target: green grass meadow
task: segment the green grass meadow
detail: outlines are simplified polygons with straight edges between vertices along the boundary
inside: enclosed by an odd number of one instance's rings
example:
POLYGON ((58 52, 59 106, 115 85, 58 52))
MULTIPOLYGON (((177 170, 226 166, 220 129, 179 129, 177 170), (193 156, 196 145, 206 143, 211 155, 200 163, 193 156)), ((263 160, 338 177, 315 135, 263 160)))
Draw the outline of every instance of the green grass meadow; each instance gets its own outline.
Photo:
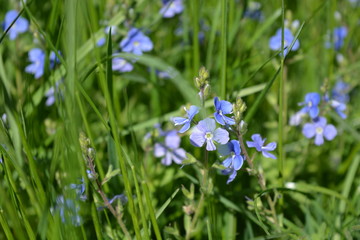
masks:
POLYGON ((0 115, 7 114, 0 122, 0 239, 138 239, 187 239, 310 239, 360 239, 360 52, 360 1, 338 0, 242 0, 183 0, 183 11, 170 18, 164 18, 160 12, 162 0, 0 0, 0 23, 4 21, 7 12, 14 9, 29 22, 29 30, 10 40, 11 27, 0 32, 0 115), (247 148, 249 155, 233 181, 227 185, 228 176, 220 174, 222 159, 217 151, 210 151, 192 145, 189 139, 191 131, 180 134, 182 147, 188 154, 183 164, 164 165, 154 154, 154 145, 163 139, 157 124, 165 131, 176 130, 171 117, 185 116, 184 107, 204 105, 196 119, 213 118, 215 96, 235 104, 241 98, 247 107, 240 117, 248 124, 246 133, 238 135, 240 140, 251 141, 252 134, 259 133, 270 142, 276 142, 278 147, 272 152, 278 159, 267 158, 253 148, 247 148), (312 92, 324 93, 331 90, 340 79, 349 85, 345 120, 329 108, 324 111, 328 123, 336 127, 337 137, 319 146, 302 134, 302 127, 289 125, 289 118, 300 110, 306 94, 312 92), (119 45, 131 27, 139 28, 153 43, 152 50, 139 55, 122 51, 119 45), (297 38, 300 43, 299 49, 284 55, 285 42, 277 52, 269 49, 269 39, 281 30, 293 22, 293 47, 297 38), (34 47, 46 52, 42 77, 36 78, 24 70, 30 64, 28 53, 34 47), (196 77, 201 78, 201 66, 209 72, 207 97, 204 102, 199 98, 196 77), (333 48, 333 30, 341 26, 347 27, 347 34, 340 49, 333 48), (113 58, 122 57, 134 66, 131 72, 112 71, 113 58), (46 93, 55 86, 55 103, 48 107, 46 93), (260 15, 249 16, 249 11, 256 6, 260 15), (59 62, 53 64, 49 56, 54 51, 59 62), (110 34, 103 31, 106 26, 116 26, 110 34), (96 46, 101 37, 106 39, 104 46, 96 46))

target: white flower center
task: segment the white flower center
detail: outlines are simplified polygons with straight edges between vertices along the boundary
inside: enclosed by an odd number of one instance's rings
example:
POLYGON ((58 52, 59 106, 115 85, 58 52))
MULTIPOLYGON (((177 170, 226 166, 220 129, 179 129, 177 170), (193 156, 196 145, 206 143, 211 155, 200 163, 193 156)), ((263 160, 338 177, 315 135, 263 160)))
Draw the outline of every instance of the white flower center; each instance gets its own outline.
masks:
POLYGON ((313 105, 311 101, 308 102, 308 107, 312 107, 312 105, 313 105))
POLYGON ((323 132, 323 128, 321 127, 317 127, 316 130, 317 135, 318 134, 322 134, 323 132))
POLYGON ((213 138, 213 134, 210 132, 206 132, 205 137, 207 140, 211 140, 213 138))
POLYGON ((138 46, 141 44, 137 41, 135 41, 134 40, 133 45, 137 47, 138 46))

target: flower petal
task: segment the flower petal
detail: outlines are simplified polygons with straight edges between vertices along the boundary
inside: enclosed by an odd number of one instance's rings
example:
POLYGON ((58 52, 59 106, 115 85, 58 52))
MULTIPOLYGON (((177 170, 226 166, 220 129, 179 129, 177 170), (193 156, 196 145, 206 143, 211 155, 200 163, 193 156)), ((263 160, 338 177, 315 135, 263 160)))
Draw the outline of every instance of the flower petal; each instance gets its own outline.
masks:
POLYGON ((185 160, 186 156, 186 153, 184 149, 180 148, 175 150, 174 149, 172 156, 173 161, 177 164, 181 164, 184 158, 185 160))
POLYGON ((205 141, 205 134, 206 133, 202 132, 196 128, 195 128, 191 135, 190 136, 190 140, 191 144, 197 147, 199 147, 203 146, 203 145, 205 141))
POLYGON ((223 100, 221 101, 220 102, 220 109, 223 113, 224 114, 230 114, 232 111, 232 104, 230 102, 223 100))
POLYGON ((335 127, 331 124, 327 125, 324 129, 324 132, 323 133, 325 138, 330 141, 331 140, 333 140, 337 134, 337 131, 335 127))
POLYGON ((217 142, 221 144, 224 144, 228 142, 229 140, 229 133, 225 130, 221 128, 219 128, 214 131, 213 139, 217 142))
POLYGON ((175 126, 180 125, 181 125, 185 124, 188 120, 187 118, 181 117, 175 117, 171 119, 173 120, 171 121, 173 121, 175 126))
POLYGON ((173 131, 168 132, 165 138, 165 143, 166 147, 170 148, 171 149, 175 149, 179 147, 181 139, 180 138, 177 134, 177 131, 175 130, 171 130, 173 131))
POLYGON ((306 123, 303 127, 302 131, 303 135, 307 138, 311 138, 315 136, 316 132, 316 128, 314 124, 310 123, 306 123))
POLYGON ((231 151, 231 144, 229 141, 227 144, 221 145, 218 146, 218 151, 219 155, 223 157, 224 156, 230 155, 231 151))
POLYGON ((166 152, 166 148, 162 145, 158 143, 156 143, 154 147, 154 156, 156 157, 160 157, 164 156, 166 152))
POLYGON ((318 146, 323 144, 324 143, 323 134, 316 134, 315 139, 315 145, 319 145, 318 146))
POLYGON ((221 115, 217 112, 215 112, 214 115, 215 120, 220 124, 223 125, 225 125, 225 122, 223 116, 221 115))
POLYGON ((276 158, 273 154, 272 154, 266 151, 262 151, 263 156, 267 158, 277 159, 276 158))
POLYGON ((212 151, 216 150, 216 146, 215 146, 213 141, 211 140, 207 140, 206 149, 208 151, 212 151))
POLYGON ((187 113, 188 113, 188 117, 191 121, 193 119, 195 115, 199 112, 199 108, 196 106, 193 105, 191 106, 190 107, 187 113))
POLYGON ((222 164, 224 166, 227 168, 229 168, 231 166, 232 162, 232 158, 230 157, 229 157, 223 161, 222 164))
POLYGON ((268 144, 267 145, 262 147, 262 150, 268 151, 272 151, 275 150, 276 146, 277 146, 276 142, 272 142, 268 144))
POLYGON ((187 131, 190 127, 190 121, 189 121, 185 123, 183 127, 179 130, 179 133, 183 133, 187 131))
POLYGON ((233 162, 233 166, 235 170, 238 170, 242 167, 243 163, 244 160, 242 156, 238 155, 234 157, 233 162))

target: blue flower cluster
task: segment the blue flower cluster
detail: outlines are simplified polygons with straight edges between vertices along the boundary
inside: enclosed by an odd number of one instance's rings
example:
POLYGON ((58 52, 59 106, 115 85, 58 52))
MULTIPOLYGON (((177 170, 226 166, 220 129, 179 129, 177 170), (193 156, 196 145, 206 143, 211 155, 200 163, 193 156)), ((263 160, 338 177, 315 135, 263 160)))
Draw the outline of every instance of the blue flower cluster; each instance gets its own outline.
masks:
POLYGON ((347 108, 346 104, 349 100, 349 96, 350 86, 346 83, 342 81, 338 81, 330 93, 325 93, 323 97, 318 93, 314 92, 306 94, 304 102, 299 103, 299 105, 304 107, 300 111, 294 114, 290 119, 290 125, 295 126, 300 125, 302 121, 307 115, 311 118, 311 122, 304 124, 302 131, 303 135, 307 138, 315 138, 314 142, 317 146, 324 144, 324 138, 329 141, 333 140, 337 134, 337 129, 331 124, 327 124, 327 121, 325 117, 321 116, 325 111, 326 107, 330 108, 336 112, 343 119, 348 118, 345 112, 347 108))
MULTIPOLYGON (((222 161, 220 165, 216 163, 213 167, 221 169, 221 173, 229 176, 227 183, 232 182, 243 165, 245 160, 248 160, 253 169, 252 161, 247 152, 243 137, 247 130, 247 125, 242 119, 242 115, 246 108, 245 104, 239 97, 234 104, 214 96, 213 100, 214 112, 210 116, 198 119, 198 114, 201 110, 201 107, 192 105, 188 108, 184 108, 185 116, 171 118, 173 125, 180 128, 177 130, 163 131, 160 127, 160 125, 156 125, 152 133, 148 133, 144 138, 145 148, 149 150, 153 147, 155 157, 161 158, 161 163, 167 166, 174 162, 177 164, 187 164, 196 162, 196 160, 180 146, 181 137, 177 134, 185 135, 189 135, 190 144, 196 147, 204 147, 205 151, 212 152, 217 151, 219 156, 222 161), (233 135, 236 139, 231 139, 233 135)), ((254 148, 266 158, 276 159, 275 155, 269 152, 276 150, 276 142, 265 144, 265 140, 258 134, 253 134, 250 141, 246 142, 248 148, 254 148)), ((205 107, 205 99, 209 94, 210 85, 208 81, 209 73, 203 66, 199 72, 199 76, 195 78, 196 87, 200 90, 199 95, 202 107, 205 107)))
MULTIPOLYGON (((213 118, 209 117, 197 122, 194 119, 199 112, 200 108, 196 106, 190 106, 188 111, 185 107, 186 117, 174 117, 172 120, 175 126, 181 126, 179 133, 184 133, 191 129, 190 137, 190 143, 196 147, 201 147, 205 146, 206 151, 213 151, 218 150, 220 157, 224 159, 222 165, 225 169, 221 172, 229 176, 227 183, 231 182, 235 179, 238 170, 240 170, 246 158, 239 140, 230 140, 230 133, 236 132, 235 127, 236 123, 235 116, 231 116, 233 113, 233 106, 230 102, 214 97, 214 109, 213 118), (191 124, 195 125, 192 129, 191 124)), ((274 155, 268 152, 275 150, 276 146, 275 142, 269 144, 264 146, 265 139, 263 140, 259 134, 254 134, 251 141, 246 142, 249 148, 255 147, 257 151, 262 153, 265 157, 277 159, 274 155)), ((179 138, 173 138, 169 144, 168 134, 166 134, 165 145, 168 150, 167 152, 169 160, 179 145, 179 138)), ((166 156, 165 151, 160 151, 162 155, 157 154, 159 146, 157 142, 155 145, 155 157, 166 156)), ((162 162, 171 163, 171 161, 165 161, 163 158, 162 162)), ((177 151, 181 150, 181 154, 183 149, 178 149, 177 151)), ((176 162, 176 163, 180 164, 182 161, 176 162)), ((174 160, 180 160, 173 157, 174 160)), ((173 131, 169 132, 173 135, 173 131)), ((185 153, 183 159, 186 157, 185 153)))
MULTIPOLYGON (((122 52, 131 53, 137 55, 141 55, 145 52, 151 51, 153 48, 153 44, 150 38, 143 33, 137 28, 131 28, 128 32, 125 38, 123 38, 119 45, 122 51, 122 52)), ((112 60, 112 70, 122 73, 123 72, 131 72, 134 67, 132 63, 134 63, 137 61, 135 59, 131 61, 126 60, 120 57, 114 57, 112 60)), ((107 26, 104 31, 107 35, 111 30, 111 35, 115 35, 117 31, 116 30, 116 26, 107 26)), ((105 38, 102 38, 97 41, 97 46, 103 46, 106 42, 105 38)))
POLYGON ((3 30, 6 31, 10 26, 11 26, 11 27, 8 32, 10 40, 15 40, 19 34, 23 33, 27 31, 29 27, 29 23, 28 20, 22 17, 19 17, 15 22, 13 21, 16 19, 19 14, 19 12, 15 10, 11 10, 6 13, 4 22, 3 23, 3 30), (14 23, 12 26, 10 25, 13 23, 14 22, 14 23))
POLYGON ((182 0, 163 0, 163 6, 160 11, 160 14, 165 18, 171 18, 175 16, 177 14, 179 14, 184 11, 183 10, 184 8, 182 0))

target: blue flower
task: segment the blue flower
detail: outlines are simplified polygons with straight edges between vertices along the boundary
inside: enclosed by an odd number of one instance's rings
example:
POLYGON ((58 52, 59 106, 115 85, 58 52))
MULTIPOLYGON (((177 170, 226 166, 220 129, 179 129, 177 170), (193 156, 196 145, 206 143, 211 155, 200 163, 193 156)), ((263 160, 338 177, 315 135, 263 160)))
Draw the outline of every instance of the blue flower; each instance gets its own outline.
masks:
POLYGON ((122 58, 117 57, 112 59, 112 69, 113 71, 124 72, 131 72, 133 69, 133 65, 124 59, 122 58))
POLYGON ((199 108, 197 106, 191 105, 188 111, 185 107, 185 109, 188 118, 179 117, 175 117, 172 119, 174 123, 175 126, 182 125, 184 126, 179 130, 179 133, 183 133, 187 131, 190 127, 191 122, 195 115, 199 112, 199 108))
POLYGON ((76 195, 80 200, 84 201, 88 198, 87 197, 85 194, 86 187, 85 184, 83 177, 80 181, 81 181, 81 184, 70 184, 70 188, 75 190, 76 191, 76 195))
POLYGON ((311 138, 315 137, 315 145, 322 145, 324 142, 324 138, 330 141, 330 140, 334 139, 337 134, 337 131, 335 127, 331 124, 327 124, 326 118, 322 117, 315 118, 313 123, 306 123, 303 127, 302 134, 307 138, 311 138))
POLYGON ((262 139, 260 135, 261 134, 253 134, 251 138, 252 138, 253 142, 249 141, 247 141, 247 145, 249 148, 254 147, 258 152, 262 152, 263 156, 269 158, 276 159, 276 157, 272 154, 267 152, 275 150, 276 146, 276 142, 272 142, 268 144, 265 147, 264 144, 266 139, 262 139))
POLYGON ((30 50, 28 54, 31 64, 26 67, 25 70, 28 73, 34 74, 34 75, 36 79, 40 78, 43 74, 44 73, 45 55, 44 51, 38 48, 33 48, 35 49, 30 50))
POLYGON ((340 50, 344 43, 344 40, 347 35, 348 32, 346 27, 342 26, 334 29, 333 33, 333 37, 334 45, 335 50, 340 50))
POLYGON ((216 111, 214 114, 215 119, 219 124, 224 125, 233 125, 235 124, 235 120, 229 117, 225 116, 225 114, 229 114, 232 113, 232 105, 230 102, 223 100, 220 101, 217 96, 214 99, 214 103, 216 111))
POLYGON ((194 129, 191 135, 190 136, 190 140, 193 145, 197 147, 202 147, 206 141, 206 150, 208 151, 212 151, 216 150, 216 146, 214 145, 214 141, 223 144, 227 143, 229 140, 229 133, 225 130, 221 128, 216 128, 216 124, 214 119, 207 118, 205 119, 200 121, 196 127, 194 129))
POLYGON ((303 113, 308 113, 311 118, 315 118, 317 117, 319 113, 319 109, 318 106, 320 102, 321 98, 320 94, 316 93, 307 93, 305 97, 305 102, 299 103, 299 105, 306 105, 299 111, 303 113))
MULTIPOLYGON (((280 29, 278 29, 276 33, 273 37, 271 37, 269 41, 269 45, 270 49, 277 51, 277 50, 281 50, 281 44, 282 34, 282 30, 280 29)), ((289 51, 289 48, 291 44, 294 39, 294 36, 293 36, 291 31, 287 28, 285 28, 284 31, 284 53, 286 56, 289 51)), ((296 40, 291 50, 291 51, 295 51, 299 49, 300 45, 299 41, 297 40, 296 40)))
POLYGON ((182 160, 186 158, 186 153, 184 149, 180 148, 179 149, 180 143, 180 138, 177 134, 177 130, 173 130, 168 132, 167 132, 165 136, 165 144, 160 143, 156 143, 154 147, 154 153, 155 157, 164 157, 161 159, 161 163, 167 166, 171 164, 173 160, 177 164, 182 164, 182 160))
POLYGON ((292 126, 296 126, 300 125, 302 121, 304 116, 306 116, 306 114, 301 111, 297 112, 290 117, 289 125, 292 126))
POLYGON ((332 91, 332 97, 333 99, 338 101, 342 103, 347 103, 349 100, 349 94, 348 94, 350 90, 350 86, 349 84, 344 82, 340 80, 341 81, 337 81, 332 91))
POLYGON ((121 41, 120 46, 124 52, 129 52, 138 55, 142 55, 143 52, 147 52, 152 50, 153 48, 153 44, 149 37, 145 36, 141 31, 135 28, 132 28, 128 33, 126 37, 126 38, 121 41))
POLYGON ((228 168, 221 171, 221 173, 225 175, 229 175, 229 177, 227 181, 227 185, 228 184, 234 180, 237 175, 237 171, 235 169, 231 168, 228 168))
POLYGON ((255 20, 262 21, 264 18, 263 14, 261 10, 261 3, 257 2, 249 2, 247 7, 244 13, 244 17, 247 18, 253 19, 255 20))
POLYGON ((51 208, 50 210, 53 215, 55 211, 58 211, 60 215, 62 222, 65 223, 71 222, 74 226, 79 226, 81 225, 83 221, 80 215, 80 208, 78 203, 70 199, 65 199, 62 195, 57 198, 57 199, 55 208, 51 208))
POLYGON ((227 143, 228 144, 222 145, 220 145, 218 151, 221 156, 229 156, 221 163, 227 168, 232 168, 237 171, 242 167, 244 160, 243 156, 241 156, 241 150, 239 142, 240 141, 232 140, 227 143))
POLYGON ((166 1, 162 4, 164 4, 160 11, 160 14, 162 14, 164 18, 171 18, 178 14, 182 12, 184 8, 183 5, 182 0, 168 0, 170 1, 166 1))
MULTIPOLYGON (((27 31, 29 26, 29 22, 25 18, 19 17, 14 24, 13 24, 8 33, 9 33, 9 38, 12 40, 14 40, 17 36, 19 33, 23 33, 27 31)), ((4 23, 4 31, 9 27, 14 20, 15 20, 19 13, 15 10, 11 10, 6 13, 4 23)))
MULTIPOLYGON (((31 64, 29 65, 25 68, 25 72, 32 74, 33 74, 36 79, 40 78, 44 73, 45 60, 46 56, 44 51, 38 48, 34 48, 30 50, 28 54, 31 64)), ((49 56, 49 60, 50 68, 54 67, 56 63, 59 63, 59 60, 54 52, 51 52, 49 56)))
MULTIPOLYGON (((111 35, 115 35, 117 30, 116 26, 107 26, 104 30, 104 32, 108 35, 110 31, 111 28, 111 35)), ((96 44, 99 47, 103 46, 106 42, 106 38, 105 37, 101 37, 103 38, 100 38, 96 44)))

